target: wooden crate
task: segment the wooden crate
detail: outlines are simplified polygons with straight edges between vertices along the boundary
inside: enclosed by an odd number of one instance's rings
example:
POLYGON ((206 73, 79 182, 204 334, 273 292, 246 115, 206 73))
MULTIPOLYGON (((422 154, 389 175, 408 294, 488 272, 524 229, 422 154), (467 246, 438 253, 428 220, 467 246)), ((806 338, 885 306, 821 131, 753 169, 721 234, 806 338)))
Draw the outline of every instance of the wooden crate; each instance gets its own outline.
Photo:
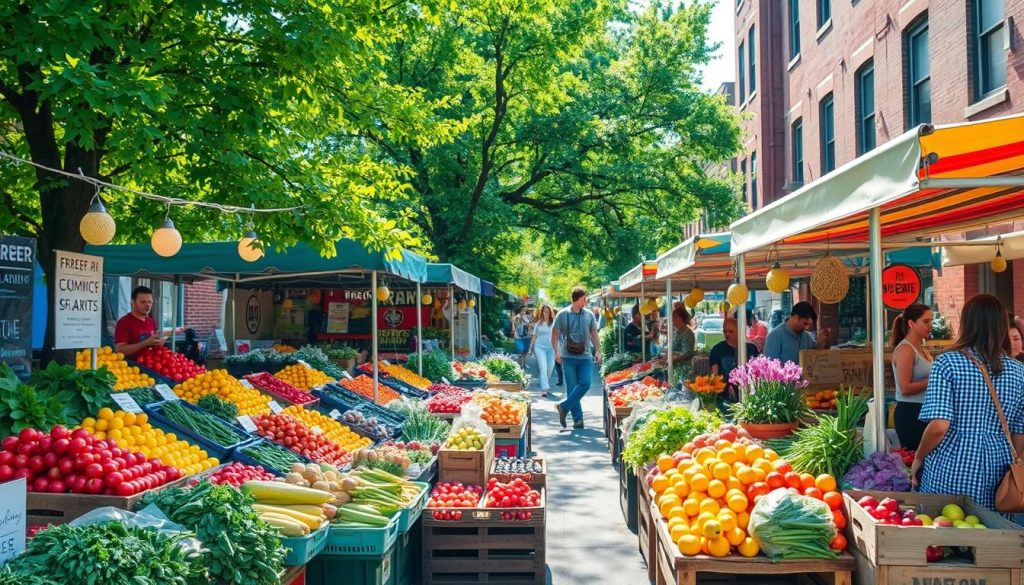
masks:
POLYGON ((467 484, 485 486, 488 474, 491 468, 494 457, 494 437, 490 436, 487 441, 482 451, 461 451, 444 449, 438 450, 438 480, 442 482, 453 482, 457 481, 467 484))
POLYGON ((749 583, 765 583, 782 575, 792 576, 794 582, 815 577, 814 581, 832 585, 851 585, 854 560, 852 556, 844 553, 838 560, 822 560, 816 559, 773 562, 763 555, 751 558, 735 555, 719 558, 702 555, 692 557, 682 556, 670 538, 666 521, 660 518, 654 521, 658 540, 656 559, 658 565, 655 578, 656 585, 696 585, 699 574, 713 574, 718 577, 724 577, 729 581, 734 581, 736 576, 750 576, 749 583))
POLYGON ((624 407, 612 407, 616 418, 619 423, 630 416, 632 414, 633 406, 626 406, 624 407))
POLYGON ((524 387, 522 383, 518 382, 501 382, 487 383, 487 390, 493 390, 511 392, 520 392, 524 391, 524 387))
POLYGON ((57 525, 69 522, 97 508, 108 506, 126 510, 133 511, 146 494, 159 492, 176 487, 184 486, 188 478, 182 478, 175 481, 132 496, 93 495, 83 494, 26 492, 26 505, 27 521, 29 526, 53 524, 57 525))
MULTIPOLYGON (((919 583, 924 578, 956 578, 953 582, 1011 583, 1021 585, 1024 566, 1024 531, 1000 515, 980 506, 968 497, 913 493, 891 493, 852 490, 844 493, 845 513, 849 519, 846 534, 850 546, 862 557, 863 573, 869 577, 858 575, 858 583, 919 583), (977 515, 988 530, 923 527, 904 527, 880 524, 855 502, 866 494, 880 500, 890 497, 899 501, 902 507, 909 507, 933 517, 940 514, 944 504, 954 503, 962 507, 967 515, 977 515), (964 547, 974 559, 962 558, 936 563, 928 563, 925 554, 926 546, 964 547)), ((938 583, 950 582, 939 579, 938 583)))
POLYGON ((492 465, 489 471, 489 478, 494 478, 501 482, 506 483, 520 477, 529 484, 531 488, 538 490, 546 486, 546 478, 547 468, 546 461, 540 457, 531 457, 532 460, 540 462, 542 471, 539 473, 515 474, 507 473, 496 473, 495 468, 497 461, 492 462, 492 465))
POLYGON ((631 467, 624 464, 620 464, 619 469, 619 498, 620 506, 627 529, 634 533, 638 532, 638 483, 631 467))
POLYGON ((453 521, 435 520, 429 510, 422 516, 422 581, 423 585, 437 585, 479 583, 491 583, 544 585, 546 576, 545 564, 546 560, 544 491, 539 507, 496 509, 479 508, 464 511, 462 519, 453 521), (501 512, 531 511, 532 517, 528 520, 505 521, 501 519, 501 512))
POLYGON ((636 480, 638 497, 637 498, 637 524, 638 548, 642 557, 647 564, 649 580, 653 583, 656 579, 658 565, 657 560, 657 540, 654 522, 661 514, 653 504, 651 491, 643 484, 643 476, 638 475, 636 480))
POLYGON ((522 423, 515 425, 498 425, 488 423, 493 432, 495 439, 505 439, 518 440, 523 437, 526 424, 526 420, 525 417, 522 423))

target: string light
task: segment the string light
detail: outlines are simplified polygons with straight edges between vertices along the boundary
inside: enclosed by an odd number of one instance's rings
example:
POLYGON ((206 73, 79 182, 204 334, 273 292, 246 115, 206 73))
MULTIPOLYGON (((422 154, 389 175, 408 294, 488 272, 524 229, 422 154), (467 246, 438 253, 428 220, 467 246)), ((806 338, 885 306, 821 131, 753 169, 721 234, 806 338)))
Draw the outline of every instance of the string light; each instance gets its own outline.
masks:
POLYGON ((431 305, 433 301, 431 294, 427 293, 422 296, 421 301, 422 305, 431 305))
POLYGON ((98 185, 90 206, 87 212, 80 221, 80 233, 86 242, 93 245, 105 245, 113 239, 116 231, 116 224, 114 220, 107 212, 99 197, 100 189, 98 185))
POLYGON ((251 212, 250 217, 246 228, 247 230, 244 236, 239 240, 238 249, 238 254, 244 261, 251 262, 257 261, 264 256, 264 252, 262 242, 260 242, 254 228, 251 212))
POLYGON ((177 254, 182 245, 182 237, 174 225, 173 221, 169 218, 170 210, 170 205, 168 204, 165 218, 158 228, 154 231, 151 237, 151 247, 157 255, 164 257, 171 257, 177 254))

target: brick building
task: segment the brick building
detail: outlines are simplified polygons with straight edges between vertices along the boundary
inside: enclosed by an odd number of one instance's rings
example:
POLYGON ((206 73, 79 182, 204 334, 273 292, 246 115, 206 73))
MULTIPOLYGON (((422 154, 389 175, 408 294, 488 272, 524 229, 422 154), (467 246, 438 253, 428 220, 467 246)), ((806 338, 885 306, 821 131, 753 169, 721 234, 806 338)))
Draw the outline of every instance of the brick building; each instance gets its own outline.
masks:
MULTIPOLYGON (((942 124, 986 119, 1024 111, 1024 0, 736 0, 735 36, 737 49, 735 103, 743 117, 745 149, 738 166, 745 175, 745 196, 752 209, 760 208, 921 123, 942 124)), ((997 294, 1019 314, 1024 314, 1024 261, 1014 261, 1006 272, 994 275, 986 265, 948 268, 934 275, 933 303, 955 324, 963 300, 982 291, 997 294)), ((992 226, 988 235, 1024 228, 1024 222, 1017 225, 992 226)))

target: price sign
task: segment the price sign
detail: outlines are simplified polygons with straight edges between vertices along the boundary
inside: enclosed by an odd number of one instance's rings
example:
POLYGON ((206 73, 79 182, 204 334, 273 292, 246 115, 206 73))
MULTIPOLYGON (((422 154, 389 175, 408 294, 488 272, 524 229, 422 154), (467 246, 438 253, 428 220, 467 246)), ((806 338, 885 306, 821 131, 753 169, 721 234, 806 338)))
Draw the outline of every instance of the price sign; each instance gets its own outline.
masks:
POLYGON ((314 433, 319 434, 323 433, 322 429, 318 426, 313 426, 309 429, 314 433))
POLYGON ((282 413, 283 409, 280 404, 276 402, 277 401, 273 399, 268 400, 268 404, 272 412, 275 414, 282 413))
POLYGON ((165 400, 178 400, 180 399, 167 384, 159 384, 155 386, 156 392, 165 400))
POLYGON ((329 414, 330 417, 335 420, 341 417, 341 413, 340 411, 336 409, 332 409, 329 414))
POLYGON ((0 565, 19 554, 25 549, 26 534, 27 480, 22 478, 13 480, 0 484, 0 565))
POLYGON ((347 371, 343 371, 342 374, 345 379, 352 380, 353 378, 347 371))
POLYGON ((137 413, 141 413, 144 411, 128 393, 112 393, 110 396, 120 408, 126 412, 137 413))
POLYGON ((386 365, 390 366, 392 364, 387 360, 381 360, 384 365, 386 365))
POLYGON ((441 379, 444 384, 446 384, 450 385, 451 383, 446 377, 442 377, 441 379))
POLYGON ((245 379, 238 380, 242 386, 248 388, 253 388, 253 385, 249 381, 245 379))
POLYGON ((251 417, 247 415, 242 415, 237 417, 238 421, 244 430, 251 433, 253 432, 257 432, 257 427, 251 417))
POLYGON ((307 368, 313 369, 312 368, 306 361, 302 360, 298 360, 298 362, 297 363, 307 368))

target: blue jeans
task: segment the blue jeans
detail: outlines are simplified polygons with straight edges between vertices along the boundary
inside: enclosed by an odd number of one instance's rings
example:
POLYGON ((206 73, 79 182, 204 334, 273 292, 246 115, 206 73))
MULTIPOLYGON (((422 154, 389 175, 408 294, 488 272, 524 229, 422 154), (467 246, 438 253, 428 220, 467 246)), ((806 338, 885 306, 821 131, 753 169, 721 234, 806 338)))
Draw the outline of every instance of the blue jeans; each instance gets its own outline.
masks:
POLYGON ((559 404, 572 415, 574 422, 579 423, 583 422, 583 413, 580 400, 587 394, 591 385, 592 373, 594 362, 592 356, 582 357, 562 357, 567 391, 566 399, 559 404))

